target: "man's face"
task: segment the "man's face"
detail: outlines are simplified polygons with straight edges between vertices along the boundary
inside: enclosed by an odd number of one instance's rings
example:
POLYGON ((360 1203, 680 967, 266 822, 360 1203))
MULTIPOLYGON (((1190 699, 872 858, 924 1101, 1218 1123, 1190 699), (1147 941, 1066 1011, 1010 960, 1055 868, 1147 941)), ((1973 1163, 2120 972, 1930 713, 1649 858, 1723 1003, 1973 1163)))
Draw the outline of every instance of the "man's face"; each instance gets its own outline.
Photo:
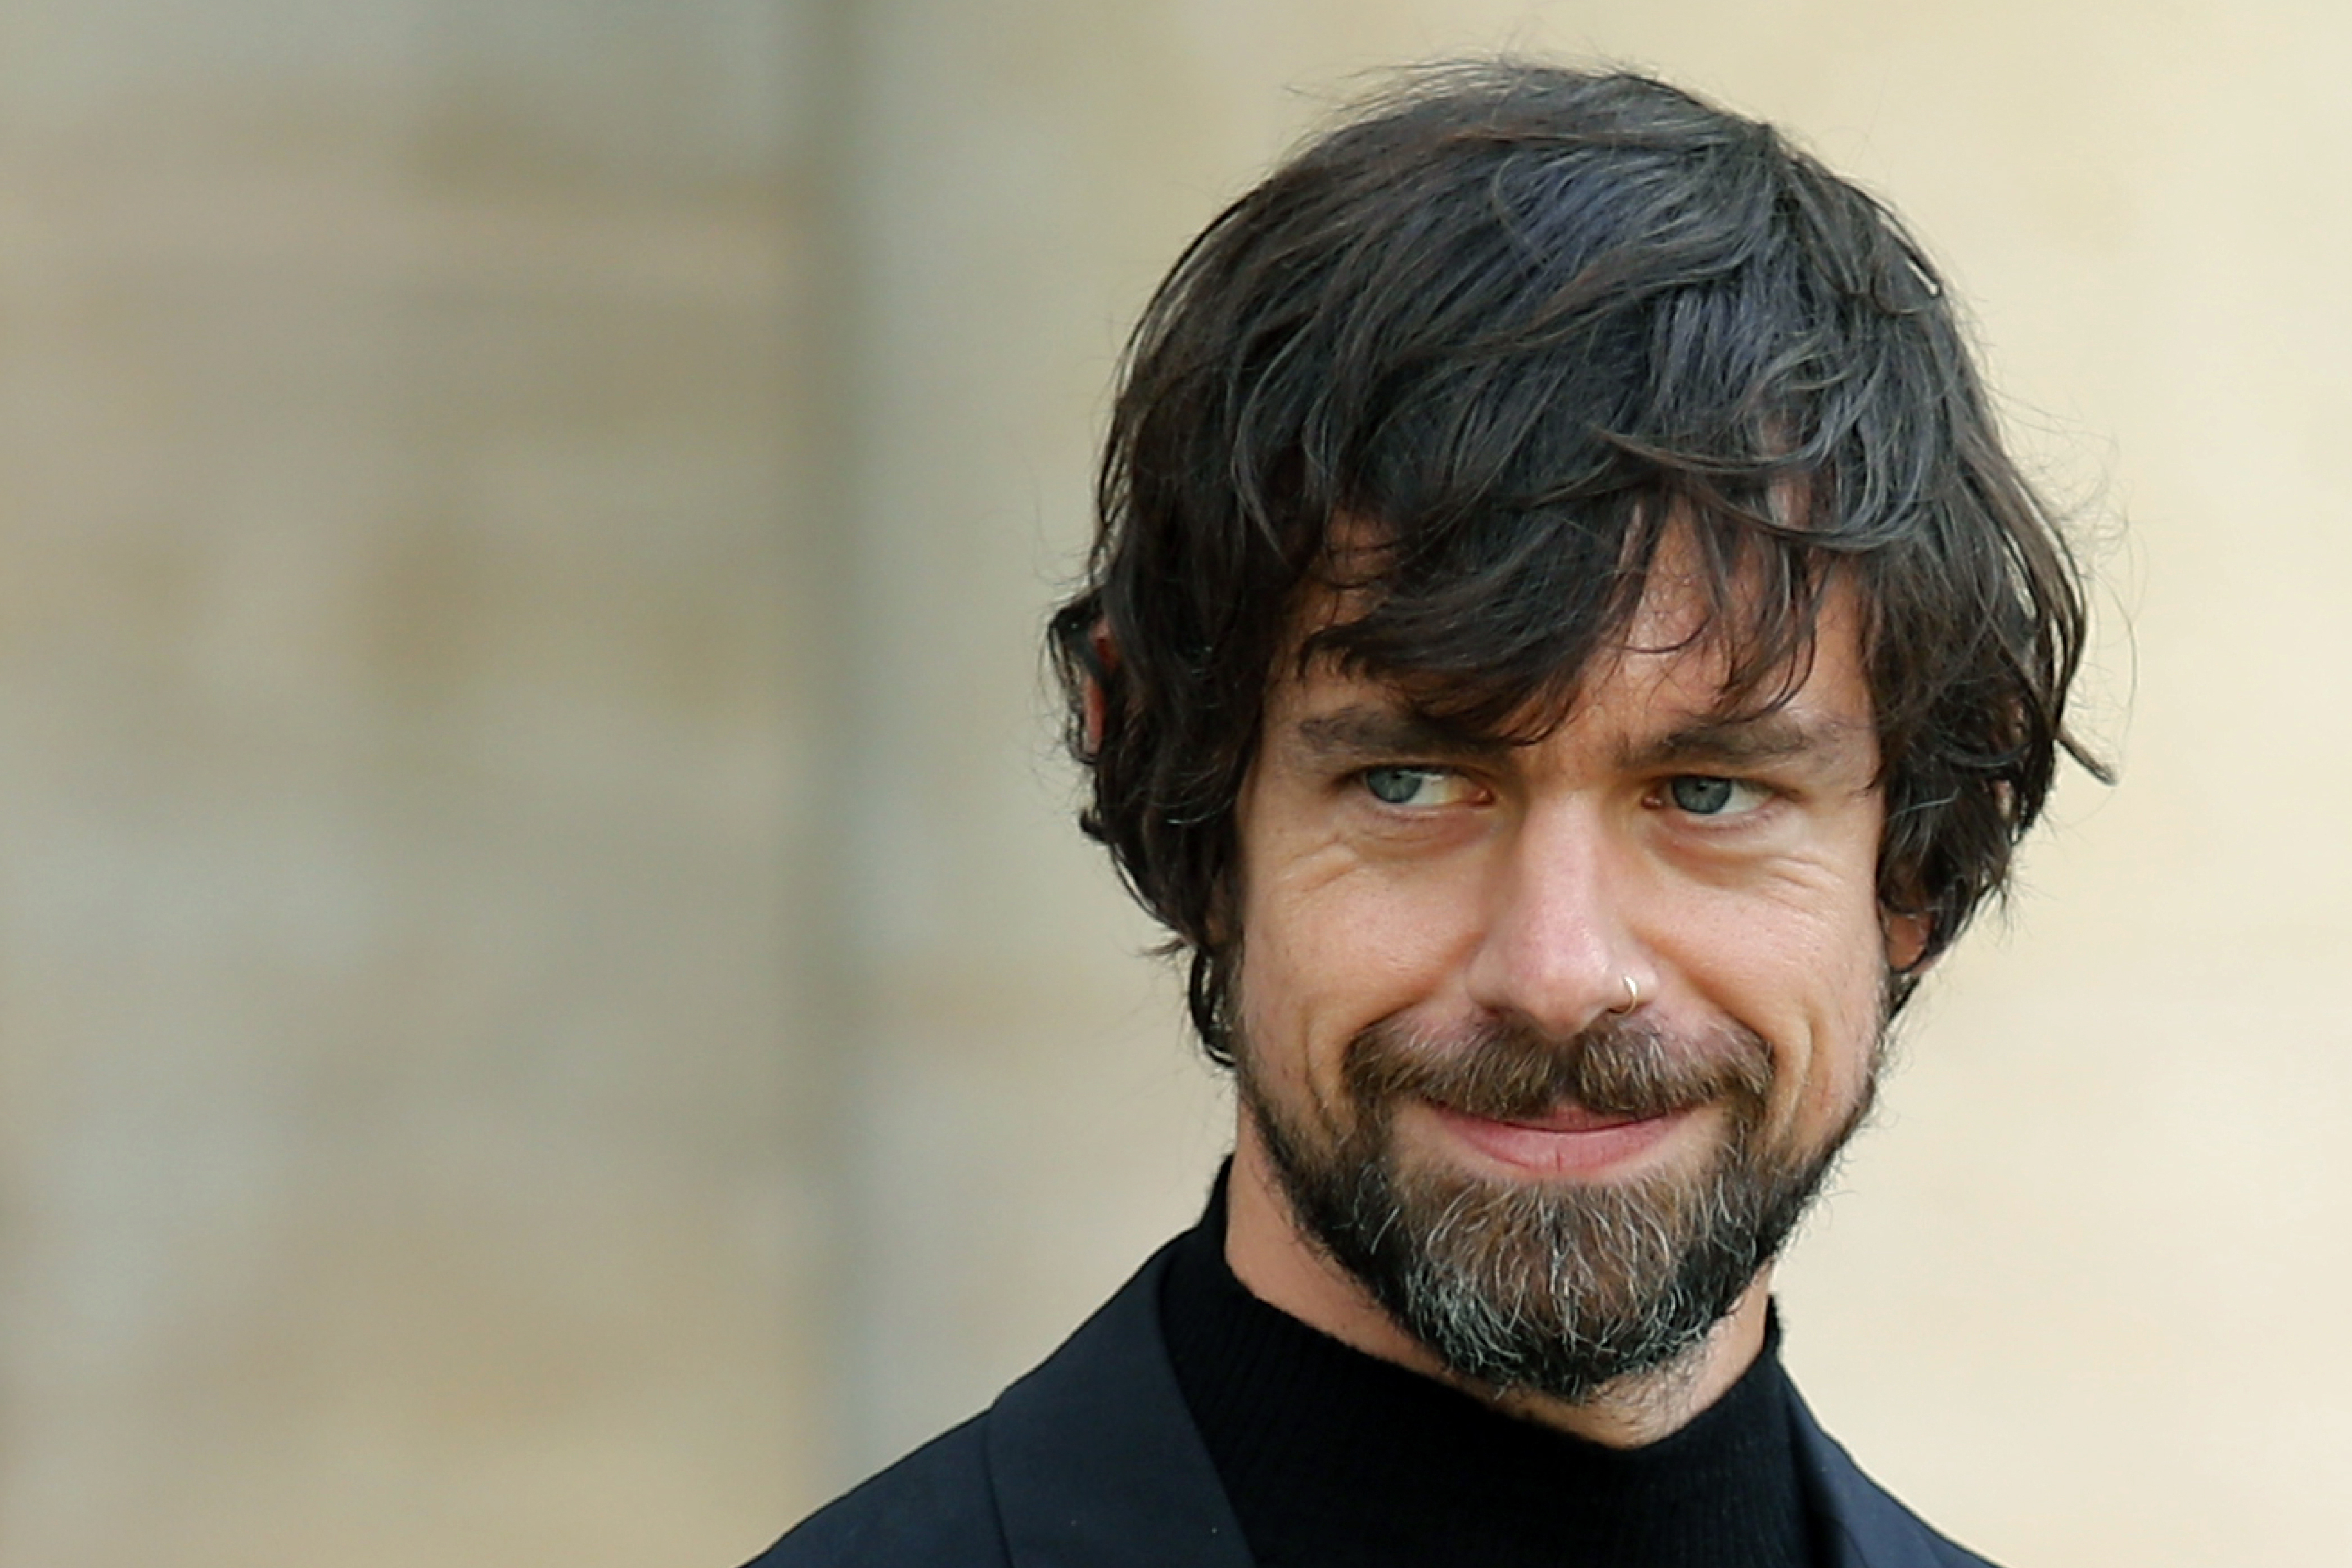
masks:
POLYGON ((1243 1102, 1301 1227, 1442 1363, 1475 1381, 1574 1400, 1687 1350, 1727 1310, 1778 1247, 1869 1103, 1889 963, 1916 956, 1920 932, 1883 920, 1874 889, 1883 817, 1872 717, 1851 597, 1830 595, 1810 669, 1791 700, 1764 715, 1726 710, 1723 652, 1702 636, 1703 598, 1666 552, 1623 642, 1588 670, 1568 721, 1530 745, 1464 744, 1430 727, 1390 685, 1319 667, 1273 689, 1261 752, 1239 801, 1238 1057, 1243 1102))

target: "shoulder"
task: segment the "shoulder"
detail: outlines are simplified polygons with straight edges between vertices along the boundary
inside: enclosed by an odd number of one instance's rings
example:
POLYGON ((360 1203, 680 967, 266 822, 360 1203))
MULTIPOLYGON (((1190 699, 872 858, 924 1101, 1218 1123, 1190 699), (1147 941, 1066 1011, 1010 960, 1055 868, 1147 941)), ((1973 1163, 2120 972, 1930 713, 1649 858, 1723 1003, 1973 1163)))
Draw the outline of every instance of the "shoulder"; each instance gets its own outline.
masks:
POLYGON ((991 1410, 940 1437, 811 1517, 750 1568, 1127 1568, 1144 1561, 1158 1568, 1249 1568, 1237 1527, 1169 1364, 1156 1300, 1171 1250, 1163 1249, 1044 1363, 1004 1392, 991 1410))
POLYGON ((983 1414, 950 1431, 809 1517, 747 1568, 992 1568, 1010 1563, 988 1473, 985 1447, 988 1416, 983 1414))
POLYGON ((1825 1536, 1826 1561, 1837 1568, 1996 1568, 1933 1529, 1864 1473, 1842 1446, 1825 1433, 1792 1389, 1791 1399, 1800 1457, 1825 1536))

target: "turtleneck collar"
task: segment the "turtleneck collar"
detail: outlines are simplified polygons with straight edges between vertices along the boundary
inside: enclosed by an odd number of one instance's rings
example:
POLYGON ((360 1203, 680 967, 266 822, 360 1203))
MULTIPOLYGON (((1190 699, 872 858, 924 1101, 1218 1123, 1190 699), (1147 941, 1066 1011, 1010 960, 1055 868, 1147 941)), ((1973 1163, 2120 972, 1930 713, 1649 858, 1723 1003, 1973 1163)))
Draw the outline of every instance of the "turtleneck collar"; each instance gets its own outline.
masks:
POLYGON ((1663 1441, 1634 1449, 1613 1449, 1498 1411, 1460 1390, 1347 1346, 1250 1295, 1224 1261, 1224 1182, 1221 1177, 1201 1225, 1179 1242, 1163 1286, 1162 1316, 1174 1373, 1260 1568, 1511 1568, 1591 1563, 1614 1568, 1800 1568, 1814 1560, 1791 1427, 1791 1394, 1777 1357, 1777 1322, 1758 1359, 1721 1399, 1663 1441))

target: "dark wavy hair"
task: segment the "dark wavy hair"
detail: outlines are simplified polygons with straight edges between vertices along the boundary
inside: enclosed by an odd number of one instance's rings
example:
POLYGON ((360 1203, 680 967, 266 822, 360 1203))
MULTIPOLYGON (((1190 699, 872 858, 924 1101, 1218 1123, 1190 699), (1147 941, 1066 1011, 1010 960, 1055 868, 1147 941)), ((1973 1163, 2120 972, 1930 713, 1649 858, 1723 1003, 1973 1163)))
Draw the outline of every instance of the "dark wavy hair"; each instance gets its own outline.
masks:
MULTIPOLYGON (((1235 812, 1278 658, 1322 659, 1398 682, 1431 716, 1466 731, 1534 739, 1566 716, 1587 661, 1628 622, 1667 532, 1691 540, 1730 670, 1726 699, 1770 706, 1801 683, 1824 591, 1843 580, 1857 591, 1887 808, 1877 893, 1887 910, 1927 917, 1932 959, 2006 881, 2015 844, 2043 806, 2061 750, 2106 776, 2067 730, 2064 705, 2086 634, 2083 582, 2052 515, 2006 454, 1944 286, 1890 212, 1764 126, 1648 78, 1506 61, 1422 70, 1300 152, 1216 217, 1173 266, 1134 331, 1098 475, 1098 528, 1083 585, 1051 618, 1049 648, 1068 704, 1070 742, 1092 785, 1081 822, 1191 960, 1190 1012, 1209 1054, 1229 1063, 1235 812), (1297 619, 1315 584, 1346 589, 1347 616, 1307 636, 1297 619)), ((1908 997, 1918 964, 1891 979, 1894 1005, 1908 997)))

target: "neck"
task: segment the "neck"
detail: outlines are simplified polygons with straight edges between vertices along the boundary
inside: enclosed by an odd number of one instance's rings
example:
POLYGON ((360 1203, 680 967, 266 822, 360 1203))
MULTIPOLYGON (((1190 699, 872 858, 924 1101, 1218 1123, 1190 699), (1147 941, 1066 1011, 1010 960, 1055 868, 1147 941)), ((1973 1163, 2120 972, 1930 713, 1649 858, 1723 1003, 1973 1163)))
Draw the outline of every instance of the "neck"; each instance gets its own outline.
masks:
POLYGON ((1765 1340, 1769 1268, 1760 1272, 1732 1310, 1692 1350, 1662 1367, 1617 1380, 1586 1401, 1572 1402, 1521 1391, 1497 1392, 1460 1377, 1444 1365, 1306 1234, 1282 1189, 1246 1110, 1241 1117, 1229 1189, 1225 1256, 1235 1277, 1256 1298, 1353 1348, 1454 1386, 1498 1408, 1608 1447, 1628 1448, 1652 1444, 1685 1426, 1722 1396, 1755 1360, 1765 1340))

